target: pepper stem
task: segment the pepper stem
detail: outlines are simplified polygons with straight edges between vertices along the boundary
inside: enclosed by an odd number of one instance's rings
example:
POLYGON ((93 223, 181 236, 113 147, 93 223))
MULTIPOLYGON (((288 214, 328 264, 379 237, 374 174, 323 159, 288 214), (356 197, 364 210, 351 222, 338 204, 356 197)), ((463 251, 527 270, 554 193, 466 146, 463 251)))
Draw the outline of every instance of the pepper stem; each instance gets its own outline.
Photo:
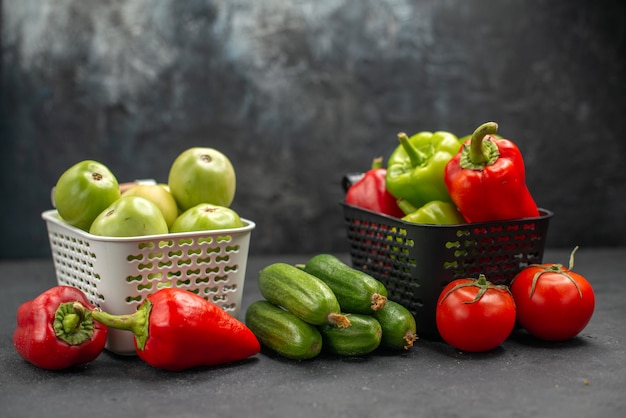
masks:
POLYGON ((145 301, 134 313, 122 315, 114 315, 98 310, 94 310, 92 313, 92 317, 97 321, 108 327, 116 329, 131 331, 134 335, 137 343, 137 349, 143 350, 143 349, 148 338, 148 320, 151 308, 151 304, 149 301, 145 301))
POLYGON ((398 199, 396 202, 398 206, 405 215, 408 215, 418 210, 416 206, 404 199, 398 199))
POLYGON ((485 166, 494 164, 498 159, 500 154, 497 146, 494 141, 490 140, 485 141, 485 136, 497 133, 498 124, 494 122, 486 122, 478 127, 471 136, 469 146, 465 143, 461 152, 460 163, 461 169, 482 170, 485 166))
POLYGON ((383 167, 383 157, 379 156, 380 157, 376 157, 373 159, 371 169, 375 170, 383 167))
POLYGON ((400 142, 410 159, 411 164, 414 168, 420 166, 429 158, 426 154, 418 149, 411 143, 407 133, 401 132, 397 135, 400 142))
POLYGON ((470 281, 458 284, 452 288, 445 294, 440 303, 442 303, 450 294, 459 289, 465 287, 475 287, 479 289, 475 297, 472 301, 466 301, 462 303, 466 304, 470 304, 478 302, 487 291, 487 290, 491 289, 506 290, 510 295, 510 289, 505 285, 496 285, 488 281, 485 275, 481 273, 477 279, 473 279, 470 281))
POLYGON ((60 304, 56 311, 53 323, 53 327, 56 337, 70 345, 78 345, 91 339, 94 333, 94 326, 90 311, 79 302, 69 302, 60 304))
POLYGON ((478 127, 472 134, 470 142, 470 159, 477 164, 484 164, 488 162, 490 158, 490 154, 489 151, 484 144, 483 140, 486 135, 497 133, 498 124, 494 122, 486 122, 478 127))

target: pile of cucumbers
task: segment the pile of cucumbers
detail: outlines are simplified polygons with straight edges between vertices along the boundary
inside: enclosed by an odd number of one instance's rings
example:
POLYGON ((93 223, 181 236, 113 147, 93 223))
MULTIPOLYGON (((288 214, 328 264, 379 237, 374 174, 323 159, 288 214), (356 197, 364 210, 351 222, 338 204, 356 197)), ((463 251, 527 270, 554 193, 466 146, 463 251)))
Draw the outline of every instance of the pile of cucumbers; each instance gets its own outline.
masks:
POLYGON ((260 271, 258 281, 259 288, 264 299, 253 302, 246 311, 245 320, 246 324, 256 336, 262 345, 287 358, 301 360, 314 358, 322 352, 348 356, 356 356, 369 354, 380 346, 392 350, 409 350, 417 338, 415 318, 410 311, 400 304, 389 299, 385 286, 370 275, 349 266, 335 256, 328 254, 320 254, 311 258, 303 265, 292 265, 284 263, 271 264, 260 271))

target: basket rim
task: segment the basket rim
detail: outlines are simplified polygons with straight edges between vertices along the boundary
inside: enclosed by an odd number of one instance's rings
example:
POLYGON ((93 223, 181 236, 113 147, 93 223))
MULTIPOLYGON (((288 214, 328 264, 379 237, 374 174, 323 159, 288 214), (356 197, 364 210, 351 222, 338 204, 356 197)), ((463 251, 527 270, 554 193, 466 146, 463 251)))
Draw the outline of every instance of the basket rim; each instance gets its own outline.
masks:
POLYGON ((248 233, 253 230, 256 226, 255 222, 246 218, 240 218, 245 226, 238 228, 211 230, 197 231, 178 233, 159 234, 125 237, 114 237, 94 235, 90 233, 68 224, 61 219, 56 209, 43 211, 41 215, 42 219, 66 229, 82 237, 93 241, 112 242, 137 242, 153 240, 161 240, 163 241, 173 239, 200 237, 220 235, 237 234, 248 233))
POLYGON ((419 224, 413 223, 387 215, 349 204, 344 201, 340 201, 340 203, 343 207, 364 212, 371 215, 383 218, 390 221, 410 227, 437 228, 452 228, 457 229, 460 227, 475 227, 499 225, 505 225, 514 223, 525 222, 540 221, 549 219, 554 216, 554 211, 539 207, 540 216, 536 217, 532 217, 502 220, 498 220, 482 222, 455 224, 448 224, 444 225, 438 224, 419 224))

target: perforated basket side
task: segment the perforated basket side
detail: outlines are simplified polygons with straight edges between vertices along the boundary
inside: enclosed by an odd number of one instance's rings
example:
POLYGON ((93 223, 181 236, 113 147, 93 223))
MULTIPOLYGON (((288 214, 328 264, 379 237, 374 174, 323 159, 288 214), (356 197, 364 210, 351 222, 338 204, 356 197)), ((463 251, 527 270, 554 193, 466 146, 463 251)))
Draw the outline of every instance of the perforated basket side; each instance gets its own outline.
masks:
MULTIPOLYGON (((218 231, 209 231, 141 237, 123 238, 97 237, 67 225, 60 220, 53 210, 42 215, 47 224, 54 263, 58 282, 80 288, 86 293, 93 304, 112 314, 126 314, 134 312, 146 296, 164 287, 177 287, 191 291, 218 305, 235 317, 239 315, 243 291, 251 231, 255 226, 254 222, 243 219, 245 226, 237 229, 218 231)), ((119 353, 134 353, 132 334, 123 331, 119 332, 111 330, 106 348, 119 353)))
POLYGON ((385 284, 389 292, 390 297, 410 309, 416 317, 419 332, 425 336, 437 336, 435 317, 436 303, 442 289, 452 280, 464 277, 476 277, 482 273, 493 283, 508 284, 519 271, 527 265, 542 262, 547 229, 552 212, 542 209, 540 217, 520 220, 452 226, 442 225, 417 225, 342 203, 351 259, 354 267, 367 272, 385 284))

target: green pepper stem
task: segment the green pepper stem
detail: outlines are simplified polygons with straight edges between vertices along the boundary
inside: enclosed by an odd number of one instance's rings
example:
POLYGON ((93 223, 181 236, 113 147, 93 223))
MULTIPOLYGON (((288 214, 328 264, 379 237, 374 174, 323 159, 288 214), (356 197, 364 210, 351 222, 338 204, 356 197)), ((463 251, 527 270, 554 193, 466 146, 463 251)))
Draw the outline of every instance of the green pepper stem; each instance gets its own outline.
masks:
POLYGON ((139 307, 137 311, 131 314, 119 315, 114 315, 98 310, 91 311, 93 319, 108 327, 122 330, 131 331, 134 335, 137 341, 137 349, 143 349, 148 337, 148 322, 151 304, 148 300, 139 307))
POLYGON ((418 210, 418 208, 414 205, 405 199, 399 199, 398 198, 397 203, 398 206, 405 215, 408 215, 418 210))
POLYGON ((498 124, 494 122, 486 122, 478 127, 473 133, 470 141, 469 158, 473 164, 485 164, 491 159, 491 152, 484 143, 483 140, 486 135, 495 134, 498 128, 498 124))
POLYGON ((383 167, 383 157, 380 156, 373 159, 371 169, 376 170, 374 169, 379 169, 383 167))
POLYGON ((401 132, 397 135, 400 142, 410 159, 412 167, 416 167, 421 166, 428 157, 427 155, 418 149, 411 143, 407 133, 401 132))
POLYGON ((55 313, 53 327, 56 337, 70 345, 78 345, 91 339, 94 333, 94 329, 93 320, 88 309, 85 308, 81 303, 77 302, 69 302, 60 304, 55 313))

